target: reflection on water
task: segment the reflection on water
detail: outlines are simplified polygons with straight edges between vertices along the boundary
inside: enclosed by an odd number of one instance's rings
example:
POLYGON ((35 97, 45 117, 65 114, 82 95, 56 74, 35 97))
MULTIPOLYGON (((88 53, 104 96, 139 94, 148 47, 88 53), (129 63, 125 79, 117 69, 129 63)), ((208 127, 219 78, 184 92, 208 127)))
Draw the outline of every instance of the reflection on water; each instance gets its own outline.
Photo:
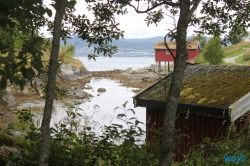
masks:
MULTIPOLYGON (((135 113, 134 116, 130 110, 127 114, 128 118, 135 117, 140 121, 145 124, 146 119, 146 115, 145 108, 137 107, 139 108, 134 108, 132 96, 136 93, 132 92, 133 88, 129 88, 121 86, 121 84, 116 81, 111 80, 107 79, 100 79, 92 78, 90 83, 86 84, 87 87, 91 87, 91 89, 85 91, 90 94, 94 96, 88 100, 83 100, 79 106, 79 113, 82 113, 83 115, 81 123, 83 125, 90 125, 95 126, 96 129, 100 128, 103 125, 109 125, 113 123, 121 124, 125 124, 120 120, 116 118, 117 114, 124 113, 123 104, 128 100, 125 110, 130 109, 134 109, 135 113), (100 88, 105 88, 107 92, 98 92, 97 89, 100 88), (116 106, 121 108, 117 108, 115 111, 116 106)), ((52 124, 59 122, 61 120, 67 115, 66 110, 68 110, 66 107, 56 106, 53 111, 51 123, 52 124)), ((42 111, 35 114, 39 117, 37 120, 41 120, 41 115, 42 111)), ((69 105, 75 105, 72 101, 69 105)), ((145 129, 145 125, 143 125, 141 129, 145 129)))
POLYGON ((128 112, 128 117, 130 117, 134 116, 144 123, 146 119, 146 115, 145 108, 134 108, 132 96, 136 95, 134 94, 136 93, 132 92, 133 88, 129 88, 121 86, 121 84, 117 82, 111 80, 105 79, 95 79, 93 78, 89 84, 89 86, 92 86, 93 91, 89 91, 88 93, 90 93, 94 96, 91 100, 81 104, 81 108, 83 108, 83 110, 90 110, 94 108, 96 104, 99 106, 97 110, 98 112, 96 119, 103 119, 102 125, 103 124, 109 125, 111 123, 117 123, 121 124, 122 122, 116 118, 117 114, 120 113, 124 113, 124 109, 119 109, 113 110, 117 107, 122 107, 122 103, 123 105, 127 100, 128 102, 125 109, 135 109, 134 110, 136 114, 134 115, 130 112, 128 112), (105 88, 107 92, 100 93, 96 92, 99 87, 105 88))
POLYGON ((155 63, 155 61, 154 57, 113 57, 111 58, 107 57, 103 57, 101 56, 96 58, 96 61, 92 59, 90 60, 89 61, 87 57, 75 57, 78 59, 82 61, 86 68, 90 71, 103 71, 116 69, 120 69, 125 70, 129 68, 136 69, 143 68, 155 63))

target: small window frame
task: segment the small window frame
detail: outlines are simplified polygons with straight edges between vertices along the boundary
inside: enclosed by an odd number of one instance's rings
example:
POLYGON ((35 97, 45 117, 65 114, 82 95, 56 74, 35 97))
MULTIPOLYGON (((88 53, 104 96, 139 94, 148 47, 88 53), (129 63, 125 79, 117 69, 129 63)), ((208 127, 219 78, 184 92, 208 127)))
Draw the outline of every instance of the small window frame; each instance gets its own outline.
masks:
POLYGON ((167 50, 166 49, 166 54, 170 54, 171 53, 167 50))

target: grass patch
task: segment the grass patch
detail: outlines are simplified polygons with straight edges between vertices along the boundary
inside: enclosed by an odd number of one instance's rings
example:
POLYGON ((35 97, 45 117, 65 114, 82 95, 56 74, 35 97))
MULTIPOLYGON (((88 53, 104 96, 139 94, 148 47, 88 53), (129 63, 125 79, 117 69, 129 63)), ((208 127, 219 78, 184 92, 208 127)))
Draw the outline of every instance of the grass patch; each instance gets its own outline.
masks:
MULTIPOLYGON (((62 46, 62 48, 61 48, 58 56, 58 60, 64 63, 65 64, 69 64, 74 68, 85 68, 84 64, 79 60, 74 58, 73 55, 73 51, 70 50, 69 46, 62 46)), ((50 57, 50 52, 43 52, 42 60, 48 62, 50 57)))
POLYGON ((249 50, 245 51, 246 52, 242 55, 244 56, 241 56, 236 59, 235 58, 235 62, 237 62, 237 63, 246 65, 249 64, 250 60, 250 51, 249 50))
POLYGON ((245 41, 241 41, 240 43, 227 47, 223 48, 225 49, 225 56, 226 54, 225 58, 228 58, 236 56, 241 54, 245 52, 247 48, 250 48, 250 42, 245 41))
POLYGON ((246 61, 244 61, 243 56, 241 56, 235 59, 236 64, 237 63, 242 64, 246 61))

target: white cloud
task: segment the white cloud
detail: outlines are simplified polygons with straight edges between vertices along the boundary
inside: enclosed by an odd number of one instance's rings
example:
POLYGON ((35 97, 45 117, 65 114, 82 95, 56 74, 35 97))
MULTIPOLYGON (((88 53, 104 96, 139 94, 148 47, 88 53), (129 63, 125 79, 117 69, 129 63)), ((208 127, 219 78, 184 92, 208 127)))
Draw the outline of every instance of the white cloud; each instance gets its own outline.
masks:
MULTIPOLYGON (((125 31, 125 33, 124 37, 127 38, 145 38, 157 36, 165 36, 168 31, 167 29, 172 29, 173 27, 173 19, 166 16, 156 27, 154 24, 147 26, 146 22, 143 20, 146 18, 147 14, 138 14, 130 7, 129 6, 128 11, 129 13, 125 15, 121 15, 117 16, 117 20, 120 24, 120 29, 125 31)), ((79 0, 76 7, 76 14, 83 14, 87 15, 89 19, 93 19, 94 17, 91 11, 86 10, 87 5, 84 0, 79 0)), ((44 3, 47 7, 50 3, 51 5, 51 0, 44 0, 44 3)), ((193 31, 192 29, 188 31, 188 35, 192 35, 193 31)), ((44 28, 43 32, 48 34, 44 28)))

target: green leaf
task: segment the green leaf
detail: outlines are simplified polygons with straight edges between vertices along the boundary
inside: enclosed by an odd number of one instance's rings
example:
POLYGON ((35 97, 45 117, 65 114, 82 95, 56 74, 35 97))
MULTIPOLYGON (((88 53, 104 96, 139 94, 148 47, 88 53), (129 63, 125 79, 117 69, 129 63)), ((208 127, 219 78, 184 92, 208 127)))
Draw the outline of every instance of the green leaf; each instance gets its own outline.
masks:
POLYGON ((119 114, 118 113, 117 118, 121 118, 127 116, 124 114, 119 114))
POLYGON ((53 16, 52 15, 52 11, 51 10, 47 8, 46 11, 49 17, 53 16))
POLYGON ((121 105, 125 108, 128 102, 127 100, 124 104, 121 105))
POLYGON ((5 89, 7 86, 7 79, 1 78, 0 83, 0 89, 5 89))
POLYGON ((35 73, 32 68, 28 68, 26 71, 26 77, 28 80, 32 80, 30 79, 34 78, 35 73))

